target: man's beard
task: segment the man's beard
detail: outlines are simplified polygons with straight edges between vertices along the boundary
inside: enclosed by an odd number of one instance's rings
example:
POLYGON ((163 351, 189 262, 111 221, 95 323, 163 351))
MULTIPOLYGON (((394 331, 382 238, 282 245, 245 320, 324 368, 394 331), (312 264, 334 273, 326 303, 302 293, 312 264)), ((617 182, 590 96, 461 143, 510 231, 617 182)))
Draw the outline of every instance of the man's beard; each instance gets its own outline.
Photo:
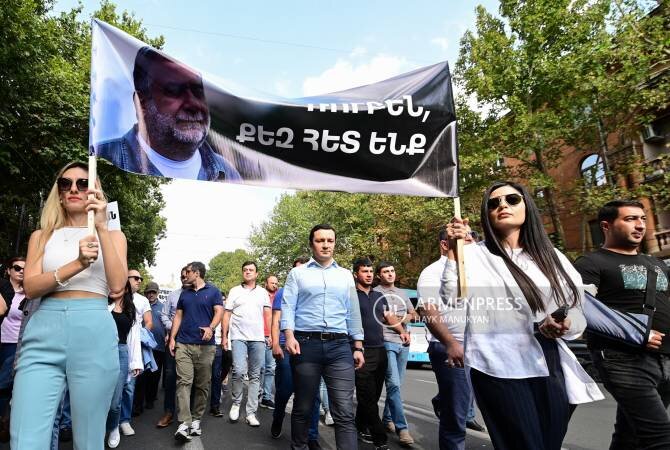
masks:
POLYGON ((166 148, 183 147, 191 149, 193 153, 206 138, 210 125, 210 119, 209 115, 202 112, 191 113, 184 111, 179 111, 174 115, 163 114, 159 112, 153 100, 146 101, 146 110, 145 119, 148 133, 151 139, 151 147, 155 149, 158 147, 166 148), (189 121, 190 126, 186 129, 177 128, 177 120, 189 121), (205 124, 201 123, 206 120, 205 124))

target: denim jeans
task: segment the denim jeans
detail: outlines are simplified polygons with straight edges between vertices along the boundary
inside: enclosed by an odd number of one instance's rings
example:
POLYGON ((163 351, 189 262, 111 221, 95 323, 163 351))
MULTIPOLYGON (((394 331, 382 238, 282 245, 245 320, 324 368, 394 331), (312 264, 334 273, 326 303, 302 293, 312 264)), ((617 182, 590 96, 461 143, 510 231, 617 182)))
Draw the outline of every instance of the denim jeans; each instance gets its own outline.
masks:
POLYGON ((440 413, 439 426, 439 450, 465 449, 466 421, 472 400, 472 394, 465 368, 449 367, 446 362, 447 358, 446 348, 441 343, 431 342, 428 349, 430 361, 438 384, 440 413))
POLYGON ((386 397, 383 415, 383 424, 394 423, 396 431, 400 431, 408 428, 403 406, 401 394, 401 388, 404 382, 409 352, 409 347, 398 343, 390 342, 385 342, 384 346, 386 350, 388 363, 385 380, 386 388, 386 397))
POLYGON ((131 419, 132 415, 134 396, 135 387, 136 383, 136 377, 131 377, 125 380, 125 383, 123 389, 121 402, 121 406, 120 423, 129 423, 131 419))
POLYGON ((314 398, 318 395, 320 380, 322 375, 328 390, 330 411, 335 422, 335 437, 337 450, 357 450, 357 433, 354 417, 353 397, 355 381, 353 357, 349 342, 346 338, 327 341, 302 336, 296 337, 300 345, 300 354, 291 357, 295 394, 293 411, 291 419, 291 430, 292 450, 307 450, 307 446, 310 417, 313 410, 314 398))
POLYGON ((670 356, 645 352, 641 353, 632 353, 608 349, 599 350, 591 349, 592 360, 600 375, 606 388, 617 402, 617 412, 610 450, 637 449, 670 449, 670 419, 667 410, 670 400, 670 356))
POLYGON ((13 383, 13 366, 17 347, 17 343, 2 343, 0 346, 0 416, 6 416, 13 383))
POLYGON ((261 372, 262 400, 272 400, 273 398, 273 392, 275 372, 276 363, 272 354, 271 348, 265 348, 264 363, 261 372))
POLYGON ((164 372, 163 374, 165 387, 164 400, 164 412, 175 414, 176 392, 176 361, 174 356, 172 356, 169 351, 165 351, 164 372))
MULTIPOLYGON (((282 349, 284 353, 284 358, 276 361, 275 376, 275 408, 273 412, 273 422, 283 422, 287 403, 294 392, 293 378, 290 360, 290 356, 282 344, 282 349)), ((308 435, 308 440, 318 440, 319 435, 318 430, 320 415, 320 406, 321 402, 318 395, 315 398, 308 435)))
POLYGON ((108 433, 120 425, 122 395, 125 384, 129 374, 129 361, 128 348, 126 344, 118 344, 119 365, 120 369, 117 379, 116 385, 109 410, 107 417, 106 430, 108 433))
POLYGON ((247 400, 245 411, 246 415, 256 414, 258 407, 258 397, 260 385, 260 373, 265 355, 265 342, 261 341, 254 341, 232 340, 233 369, 233 373, 232 396, 233 404, 240 405, 242 401, 244 386, 244 376, 248 375, 249 381, 248 385, 247 400))
POLYGON ((319 391, 320 389, 320 399, 324 409, 326 412, 329 411, 329 404, 327 388, 325 383, 323 377, 321 377, 319 391))
POLYGON ((219 409, 221 402, 222 374, 222 362, 223 350, 220 345, 216 345, 215 355, 212 364, 211 386, 210 393, 210 409, 219 409))

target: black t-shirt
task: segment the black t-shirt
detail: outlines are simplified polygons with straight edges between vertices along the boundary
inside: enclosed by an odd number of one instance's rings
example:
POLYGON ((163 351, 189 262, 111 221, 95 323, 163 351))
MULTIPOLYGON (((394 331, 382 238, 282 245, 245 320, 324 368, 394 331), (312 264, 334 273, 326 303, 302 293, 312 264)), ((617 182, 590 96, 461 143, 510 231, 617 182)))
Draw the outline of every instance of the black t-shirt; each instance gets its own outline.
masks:
POLYGON ((384 342, 383 333, 384 313, 387 308, 387 303, 386 299, 381 293, 371 290, 369 295, 362 291, 357 289, 362 322, 364 333, 364 339, 363 344, 365 348, 384 347, 384 342))
MULTIPOLYGON (((653 316, 652 325, 653 329, 666 334, 662 342, 660 352, 670 355, 670 302, 668 284, 670 278, 668 266, 658 259, 644 255, 627 255, 614 252, 604 249, 599 249, 578 259, 574 265, 581 275, 585 285, 594 284, 598 289, 597 298, 605 304, 613 309, 631 313, 642 313, 646 295, 647 273, 647 267, 653 265, 657 273, 656 294, 656 311, 653 316)), ((589 344, 597 348, 610 347, 617 347, 610 341, 587 333, 589 344)))
POLYGON ((127 344, 127 338, 131 329, 132 324, 130 318, 126 314, 113 311, 112 312, 113 317, 116 324, 119 340, 119 344, 127 344))

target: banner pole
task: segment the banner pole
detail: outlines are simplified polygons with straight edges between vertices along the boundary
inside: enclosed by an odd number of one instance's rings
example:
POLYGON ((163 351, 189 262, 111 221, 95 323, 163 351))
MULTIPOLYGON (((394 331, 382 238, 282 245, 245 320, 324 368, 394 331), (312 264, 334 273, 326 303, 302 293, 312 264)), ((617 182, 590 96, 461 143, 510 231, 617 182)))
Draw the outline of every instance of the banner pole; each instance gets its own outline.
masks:
MULTIPOLYGON (((458 239, 456 242, 456 261, 458 268, 458 297, 463 299, 467 294, 467 286, 466 282, 464 261, 463 257, 464 253, 464 243, 463 239, 458 239)), ((459 219, 461 219, 461 206, 460 197, 454 197, 454 216, 459 219)))
MULTIPOLYGON (((89 155, 88 164, 88 189, 95 189, 96 184, 97 172, 97 162, 96 155, 94 152, 90 152, 93 153, 89 155)), ((89 235, 95 235, 95 212, 92 210, 87 212, 87 221, 88 231, 89 235)), ((89 194, 88 197, 90 199, 94 198, 94 194, 89 194)))

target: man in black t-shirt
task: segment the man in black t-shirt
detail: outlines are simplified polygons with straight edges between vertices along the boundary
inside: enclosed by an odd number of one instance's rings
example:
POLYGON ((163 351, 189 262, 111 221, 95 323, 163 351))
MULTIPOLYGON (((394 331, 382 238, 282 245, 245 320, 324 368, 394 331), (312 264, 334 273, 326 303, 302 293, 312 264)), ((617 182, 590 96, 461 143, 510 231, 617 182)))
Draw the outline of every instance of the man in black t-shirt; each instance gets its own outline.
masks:
POLYGON ((666 337, 670 330, 670 300, 668 294, 669 268, 658 259, 638 253, 638 249, 646 230, 646 218, 642 204, 635 201, 618 201, 607 202, 601 209, 598 218, 605 237, 604 247, 580 258, 575 263, 585 285, 594 285, 597 289, 597 298, 611 308, 631 313, 642 313, 646 295, 647 275, 648 269, 657 272, 656 293, 656 311, 653 316, 651 337, 645 348, 637 349, 587 333, 587 340, 594 363, 605 385, 617 402, 617 415, 610 450, 637 449, 670 449, 670 419, 666 409, 670 402, 670 336, 666 337))

